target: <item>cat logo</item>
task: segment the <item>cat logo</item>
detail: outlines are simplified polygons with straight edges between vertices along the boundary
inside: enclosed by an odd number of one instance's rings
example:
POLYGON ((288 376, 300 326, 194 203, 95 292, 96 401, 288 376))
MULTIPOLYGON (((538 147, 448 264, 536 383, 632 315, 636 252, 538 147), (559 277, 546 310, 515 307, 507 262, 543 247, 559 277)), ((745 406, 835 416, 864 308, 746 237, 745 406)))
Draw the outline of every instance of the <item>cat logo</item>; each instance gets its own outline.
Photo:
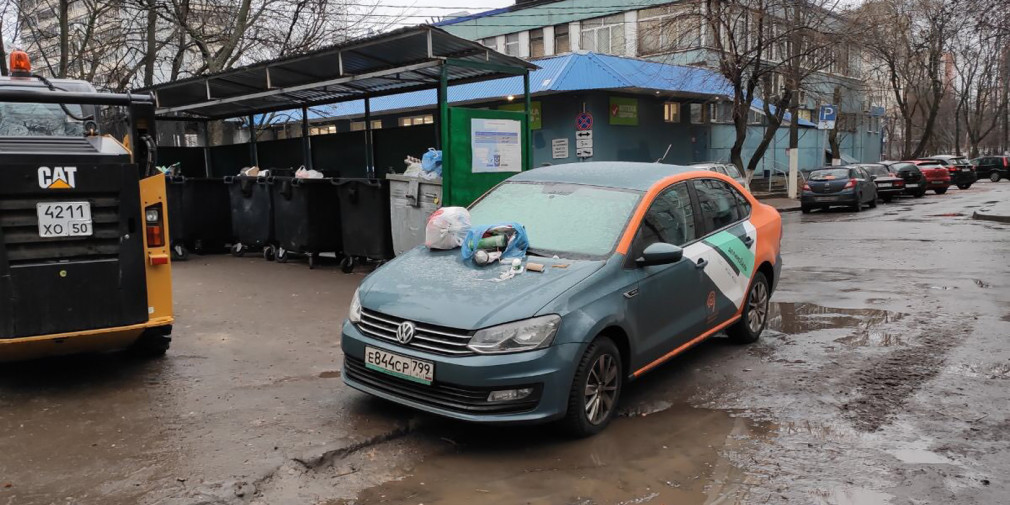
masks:
POLYGON ((55 167, 51 168, 43 166, 38 168, 38 178, 39 186, 43 189, 72 189, 76 188, 76 182, 75 178, 77 167, 55 167))

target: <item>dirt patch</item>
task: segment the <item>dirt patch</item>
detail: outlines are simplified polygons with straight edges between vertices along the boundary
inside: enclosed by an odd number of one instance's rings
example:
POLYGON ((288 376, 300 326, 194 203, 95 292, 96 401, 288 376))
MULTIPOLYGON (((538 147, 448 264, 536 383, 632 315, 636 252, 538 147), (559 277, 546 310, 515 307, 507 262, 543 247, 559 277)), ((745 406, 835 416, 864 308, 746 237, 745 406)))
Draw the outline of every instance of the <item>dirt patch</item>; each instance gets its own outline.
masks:
POLYGON ((916 345, 898 349, 886 355, 871 359, 869 363, 854 374, 856 397, 840 406, 845 417, 859 430, 871 432, 890 422, 891 418, 903 408, 908 398, 943 369, 946 352, 960 341, 960 335, 937 328, 922 334, 915 338, 916 345))

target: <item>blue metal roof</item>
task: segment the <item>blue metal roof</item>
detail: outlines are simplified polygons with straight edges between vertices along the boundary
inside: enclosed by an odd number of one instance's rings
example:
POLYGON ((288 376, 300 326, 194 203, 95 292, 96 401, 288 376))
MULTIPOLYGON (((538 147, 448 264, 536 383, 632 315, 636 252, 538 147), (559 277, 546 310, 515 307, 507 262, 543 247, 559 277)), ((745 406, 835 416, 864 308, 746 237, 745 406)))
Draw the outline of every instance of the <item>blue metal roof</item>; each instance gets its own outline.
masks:
MULTIPOLYGON (((539 68, 530 72, 531 93, 535 95, 573 91, 608 89, 647 90, 682 94, 699 98, 732 95, 732 86, 722 75, 704 68, 672 65, 646 60, 585 52, 538 59, 533 61, 539 68)), ((500 100, 510 95, 518 97, 523 94, 523 77, 510 77, 451 86, 448 90, 449 103, 500 100)), ((437 103, 436 89, 377 97, 371 100, 371 114, 379 114, 394 111, 435 107, 437 103)), ((314 107, 310 111, 310 119, 315 119, 360 116, 364 114, 364 102, 360 100, 314 107)), ((815 126, 809 122, 800 120, 802 126, 815 126)), ((294 111, 290 117, 300 117, 299 111, 294 111)), ((756 107, 760 110, 760 101, 755 101, 756 107)))

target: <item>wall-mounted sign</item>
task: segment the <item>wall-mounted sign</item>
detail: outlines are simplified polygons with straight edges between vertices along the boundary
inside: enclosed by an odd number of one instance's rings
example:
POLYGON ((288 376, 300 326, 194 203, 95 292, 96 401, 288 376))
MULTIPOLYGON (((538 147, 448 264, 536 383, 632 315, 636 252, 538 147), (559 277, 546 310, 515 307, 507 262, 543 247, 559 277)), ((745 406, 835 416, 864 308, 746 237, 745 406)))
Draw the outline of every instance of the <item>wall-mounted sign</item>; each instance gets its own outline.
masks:
MULTIPOLYGON (((533 130, 538 130, 542 128, 542 105, 540 101, 531 101, 530 124, 530 128, 533 130)), ((502 105, 498 107, 499 110, 503 110, 519 112, 525 112, 525 104, 521 103, 512 103, 510 104, 502 105)))
POLYGON ((522 170, 521 128, 522 122, 517 120, 472 118, 471 126, 472 173, 518 172, 522 170))
POLYGON ((592 129, 593 125, 593 117, 591 113, 587 112, 582 112, 577 115, 575 123, 576 129, 580 131, 592 129))
POLYGON ((565 159, 569 157, 569 138, 556 138, 558 139, 553 139, 551 144, 552 148, 552 159, 565 159))
POLYGON ((610 97, 610 119, 609 123, 613 125, 617 125, 638 126, 638 101, 636 98, 614 97, 610 97))

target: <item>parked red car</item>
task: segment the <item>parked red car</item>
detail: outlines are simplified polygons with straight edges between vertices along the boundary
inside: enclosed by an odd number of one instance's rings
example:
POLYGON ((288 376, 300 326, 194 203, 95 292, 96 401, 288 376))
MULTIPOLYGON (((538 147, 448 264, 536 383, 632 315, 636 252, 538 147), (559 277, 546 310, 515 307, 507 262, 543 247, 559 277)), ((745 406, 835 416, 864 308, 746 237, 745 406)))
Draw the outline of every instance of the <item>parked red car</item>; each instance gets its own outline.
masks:
POLYGON ((951 178, 950 173, 947 168, 938 162, 933 160, 912 160, 906 162, 916 165, 924 176, 926 180, 927 189, 933 189, 937 195, 941 195, 945 193, 951 184, 951 178))

